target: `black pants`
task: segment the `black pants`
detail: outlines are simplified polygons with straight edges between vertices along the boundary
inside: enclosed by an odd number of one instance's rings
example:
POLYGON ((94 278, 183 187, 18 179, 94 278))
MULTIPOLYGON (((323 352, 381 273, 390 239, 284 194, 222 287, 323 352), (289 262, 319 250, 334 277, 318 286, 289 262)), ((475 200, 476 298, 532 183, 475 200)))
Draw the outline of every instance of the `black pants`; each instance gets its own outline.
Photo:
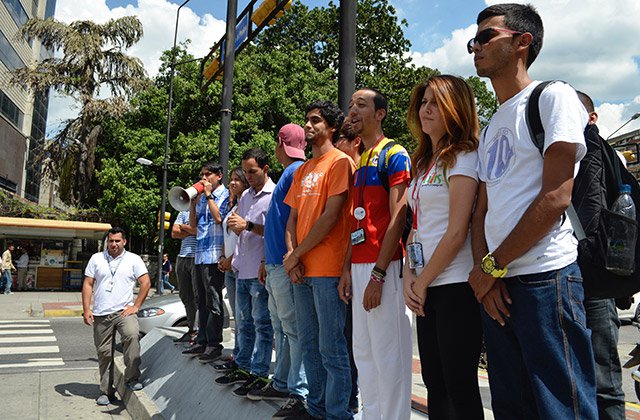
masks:
POLYGON ((186 313, 189 331, 191 332, 195 330, 195 320, 197 309, 194 290, 195 274, 195 270, 194 257, 182 257, 178 256, 176 262, 176 274, 178 279, 179 293, 180 298, 184 305, 186 313))
POLYGON ((464 282, 428 288, 425 306, 425 317, 417 317, 417 334, 423 381, 428 388, 429 419, 484 419, 483 408, 479 390, 477 371, 482 338, 482 331, 479 306, 468 283, 464 282))
POLYGON ((224 317, 224 307, 222 291, 224 284, 224 273, 218 270, 218 264, 196 264, 196 279, 195 284, 197 288, 195 294, 198 310, 198 319, 199 325, 198 332, 197 343, 211 347, 216 347, 222 349, 224 317))

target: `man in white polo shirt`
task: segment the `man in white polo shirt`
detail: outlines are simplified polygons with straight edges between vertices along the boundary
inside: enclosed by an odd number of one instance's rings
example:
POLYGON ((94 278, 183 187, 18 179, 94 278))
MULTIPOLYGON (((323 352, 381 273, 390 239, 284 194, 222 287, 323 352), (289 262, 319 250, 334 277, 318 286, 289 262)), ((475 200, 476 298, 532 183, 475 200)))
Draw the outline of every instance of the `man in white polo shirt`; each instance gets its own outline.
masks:
POLYGON ((83 316, 85 325, 94 326, 94 341, 97 351, 101 381, 100 386, 101 395, 96 401, 98 405, 108 405, 115 390, 110 389, 108 368, 111 362, 111 340, 115 328, 120 335, 124 348, 125 373, 124 378, 126 384, 133 391, 141 390, 143 386, 139 381, 140 369, 139 325, 136 314, 144 301, 150 288, 150 280, 147 269, 141 258, 137 255, 124 249, 126 242, 126 233, 122 228, 116 227, 109 230, 107 238, 107 251, 93 254, 85 270, 85 277, 82 290, 83 316), (134 302, 133 290, 137 280, 139 284, 139 292, 134 302), (92 293, 94 298, 93 310, 90 308, 92 293))

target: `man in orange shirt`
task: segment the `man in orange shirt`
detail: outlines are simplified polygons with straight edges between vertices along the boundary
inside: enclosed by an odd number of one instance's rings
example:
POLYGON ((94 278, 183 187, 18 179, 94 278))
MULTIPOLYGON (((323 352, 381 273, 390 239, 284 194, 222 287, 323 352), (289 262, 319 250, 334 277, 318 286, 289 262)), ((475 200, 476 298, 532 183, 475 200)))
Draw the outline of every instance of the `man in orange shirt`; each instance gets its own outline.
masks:
POLYGON ((349 357, 344 331, 346 312, 346 305, 340 300, 337 288, 350 239, 350 204, 353 181, 354 164, 349 156, 334 148, 333 143, 337 138, 344 117, 339 108, 331 102, 317 101, 308 106, 306 112, 305 136, 308 144, 312 146, 312 158, 297 169, 285 201, 291 208, 286 234, 287 250, 283 264, 293 283, 296 316, 305 369, 309 385, 309 394, 307 400, 307 411, 302 418, 311 419, 318 418, 349 419, 353 417, 348 405, 351 386, 349 357))

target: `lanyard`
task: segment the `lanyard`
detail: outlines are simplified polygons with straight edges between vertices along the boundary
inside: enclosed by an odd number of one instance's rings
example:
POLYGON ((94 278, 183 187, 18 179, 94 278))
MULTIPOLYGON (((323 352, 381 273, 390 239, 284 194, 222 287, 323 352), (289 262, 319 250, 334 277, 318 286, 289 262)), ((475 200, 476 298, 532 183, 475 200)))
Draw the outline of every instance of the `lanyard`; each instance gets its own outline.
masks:
POLYGON ((414 234, 418 227, 418 218, 420 207, 420 191, 421 185, 425 182, 426 178, 433 169, 436 164, 438 160, 438 156, 424 174, 421 179, 417 178, 412 191, 411 196, 415 203, 415 210, 413 214, 412 228, 414 229, 414 234))
POLYGON ((360 186, 360 192, 359 196, 358 207, 363 207, 364 199, 364 192, 366 185, 367 175, 370 161, 375 149, 378 145, 385 137, 383 134, 370 149, 366 164, 363 172, 362 167, 360 168, 361 172, 358 175, 358 179, 360 186), (360 174, 361 173, 364 173, 364 179, 360 174))
MULTIPOLYGON (((123 252, 118 261, 117 266, 116 264, 114 269, 108 259, 107 257, 107 261, 108 265, 111 275, 111 279, 113 283, 114 279, 116 273, 124 258, 126 251, 127 250, 123 250, 123 252)), ((112 260, 113 262, 117 257, 112 260)))

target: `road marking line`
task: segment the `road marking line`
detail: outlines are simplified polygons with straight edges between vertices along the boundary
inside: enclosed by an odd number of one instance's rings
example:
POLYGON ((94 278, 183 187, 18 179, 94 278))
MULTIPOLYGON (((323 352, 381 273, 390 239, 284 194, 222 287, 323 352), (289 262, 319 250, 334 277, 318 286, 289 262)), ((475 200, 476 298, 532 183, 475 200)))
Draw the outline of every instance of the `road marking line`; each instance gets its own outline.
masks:
POLYGON ((14 363, 0 364, 0 369, 5 368, 14 368, 46 366, 60 366, 64 365, 64 361, 60 358, 39 358, 34 359, 28 359, 27 361, 19 363, 14 363))
POLYGON ((50 324, 50 320, 27 320, 21 319, 23 320, 0 320, 0 324, 20 323, 39 324, 50 324))
POLYGON ((34 346, 30 347, 12 347, 0 348, 0 355, 10 355, 29 354, 52 353, 59 353, 60 351, 58 346, 34 346))
POLYGON ((0 337, 0 344, 17 343, 24 343, 45 342, 56 342, 57 340, 55 336, 29 336, 27 337, 0 337))
POLYGON ((28 329, 24 330, 0 330, 0 335, 27 335, 48 334, 53 334, 53 330, 51 329, 28 329))
POLYGON ((41 327, 45 328, 50 326, 49 325, 45 325, 27 324, 7 324, 3 325, 0 325, 0 329, 5 329, 26 328, 36 328, 41 327))

